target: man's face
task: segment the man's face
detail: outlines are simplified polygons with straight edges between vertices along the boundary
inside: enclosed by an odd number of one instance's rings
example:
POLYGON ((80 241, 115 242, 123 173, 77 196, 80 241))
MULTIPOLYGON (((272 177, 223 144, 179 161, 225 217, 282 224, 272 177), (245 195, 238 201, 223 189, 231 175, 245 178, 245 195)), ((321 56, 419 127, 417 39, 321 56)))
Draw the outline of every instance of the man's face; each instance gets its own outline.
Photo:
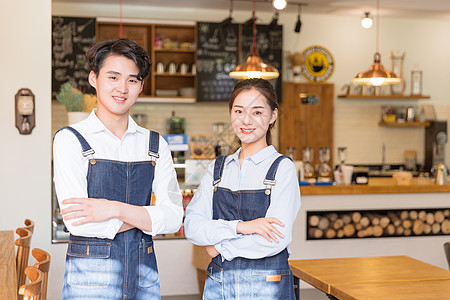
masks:
POLYGON ((106 58, 102 67, 101 68, 97 77, 93 71, 89 74, 89 82, 97 90, 97 100, 98 106, 97 113, 102 115, 117 116, 128 115, 130 109, 137 99, 143 87, 142 81, 138 80, 137 77, 139 70, 134 61, 123 56, 111 55, 106 58))

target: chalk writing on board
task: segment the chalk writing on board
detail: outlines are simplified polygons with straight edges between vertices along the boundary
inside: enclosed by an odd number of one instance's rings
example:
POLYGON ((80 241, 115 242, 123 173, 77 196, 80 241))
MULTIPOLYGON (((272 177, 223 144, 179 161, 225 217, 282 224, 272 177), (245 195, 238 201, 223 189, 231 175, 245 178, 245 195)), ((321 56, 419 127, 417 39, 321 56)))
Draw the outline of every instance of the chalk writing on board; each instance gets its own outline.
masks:
POLYGON ((88 82, 89 67, 88 67, 85 54, 89 47, 95 43, 95 18, 78 18, 54 16, 52 19, 52 98, 54 98, 59 91, 60 86, 64 83, 68 81, 75 87, 86 93, 95 93, 95 91, 88 82))
POLYGON ((228 101, 228 100, 236 82, 233 78, 229 77, 228 73, 234 69, 238 63, 238 43, 239 27, 236 23, 228 26, 221 26, 220 23, 209 23, 197 22, 198 34, 197 61, 197 80, 198 84, 197 101, 228 101))

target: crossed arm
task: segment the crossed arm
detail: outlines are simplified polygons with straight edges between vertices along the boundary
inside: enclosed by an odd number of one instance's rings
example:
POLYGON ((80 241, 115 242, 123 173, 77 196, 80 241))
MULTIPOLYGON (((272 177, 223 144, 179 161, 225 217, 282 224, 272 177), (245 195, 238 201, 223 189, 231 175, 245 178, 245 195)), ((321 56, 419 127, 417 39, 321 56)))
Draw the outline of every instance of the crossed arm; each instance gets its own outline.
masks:
POLYGON ((88 198, 86 177, 88 165, 87 160, 80 155, 81 147, 77 139, 69 131, 61 131, 55 136, 54 147, 54 170, 55 188, 66 227, 73 235, 113 239, 117 233, 134 228, 138 228, 148 234, 157 235, 155 234, 175 232, 180 228, 183 214, 183 209, 181 203, 182 198, 179 189, 171 157, 166 142, 160 137, 160 157, 158 161, 153 182, 153 189, 157 202, 155 206, 136 206, 112 200, 88 198))
POLYGON ((284 172, 283 180, 276 180, 277 184, 272 191, 272 200, 265 217, 245 222, 238 220, 229 221, 212 219, 212 199, 213 195, 212 178, 212 164, 208 168, 202 182, 193 199, 186 210, 185 233, 188 240, 197 245, 205 246, 210 256, 214 257, 220 253, 225 259, 230 260, 236 257, 259 258, 276 254, 287 247, 291 240, 292 226, 300 206, 300 194, 294 165, 290 162, 283 161, 280 165, 278 174, 284 172))
POLYGON ((145 207, 132 205, 125 203, 105 199, 83 198, 70 198, 62 201, 62 204, 67 205, 71 205, 61 211, 64 221, 74 220, 71 226, 77 226, 88 223, 96 223, 106 221, 115 218, 121 220, 123 223, 118 232, 122 232, 136 227, 144 231, 151 232, 152 230, 152 221, 145 207))

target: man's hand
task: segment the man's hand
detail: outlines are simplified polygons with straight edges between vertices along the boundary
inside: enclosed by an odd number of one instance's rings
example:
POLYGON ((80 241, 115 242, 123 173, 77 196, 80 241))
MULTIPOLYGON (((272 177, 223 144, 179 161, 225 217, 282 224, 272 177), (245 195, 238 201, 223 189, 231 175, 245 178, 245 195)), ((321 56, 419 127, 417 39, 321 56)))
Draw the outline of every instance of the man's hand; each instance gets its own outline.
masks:
POLYGON ((120 214, 120 202, 116 201, 111 201, 106 199, 84 198, 69 198, 71 199, 66 199, 61 203, 65 205, 72 204, 76 204, 62 210, 61 213, 65 221, 75 219, 81 219, 72 223, 73 226, 81 225, 87 223, 103 222, 116 217, 120 214))
POLYGON ((261 218, 250 221, 242 221, 238 223, 236 229, 237 233, 243 234, 247 235, 256 233, 262 236, 271 242, 272 240, 278 243, 278 240, 275 235, 277 235, 281 238, 284 238, 284 235, 272 225, 272 223, 276 224, 280 226, 284 227, 283 223, 277 219, 272 217, 265 218, 261 218))
POLYGON ((211 257, 212 258, 213 258, 220 254, 219 253, 213 245, 210 245, 205 247, 207 252, 211 257))

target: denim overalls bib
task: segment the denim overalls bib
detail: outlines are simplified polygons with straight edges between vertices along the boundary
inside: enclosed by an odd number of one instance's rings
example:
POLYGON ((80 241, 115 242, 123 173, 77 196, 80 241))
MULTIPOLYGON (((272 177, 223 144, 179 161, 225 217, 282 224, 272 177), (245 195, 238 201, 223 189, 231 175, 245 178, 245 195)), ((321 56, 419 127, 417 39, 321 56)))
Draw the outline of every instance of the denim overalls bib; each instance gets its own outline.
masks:
MULTIPOLYGON (((203 295, 204 300, 221 299, 239 299, 243 300, 252 299, 288 300, 294 299, 293 278, 288 263, 288 251, 285 249, 276 255, 259 259, 250 259, 238 257, 230 261, 223 260, 220 254, 213 258, 206 271, 208 275, 203 295)), ((271 189, 275 184, 275 176, 279 163, 287 156, 280 156, 273 162, 268 171, 264 181, 266 189, 232 191, 229 189, 217 186, 221 179, 226 157, 222 156, 215 159, 214 171, 213 219, 234 220, 248 221, 265 217, 271 201, 271 189)))
MULTIPOLYGON (((151 236, 143 233, 140 229, 134 228, 127 231, 119 233, 112 239, 85 237, 70 235, 66 258, 66 264, 62 299, 91 299, 160 299, 160 292, 159 279, 153 242, 151 236)), ((152 189, 156 160, 159 156, 159 134, 150 130, 149 147, 149 160, 132 162, 109 160, 94 157, 94 151, 80 133, 71 127, 66 127, 61 129, 67 129, 74 133, 82 147, 82 155, 89 159, 89 164, 87 176, 88 198, 103 198, 140 206, 148 206, 151 202, 152 189)))

